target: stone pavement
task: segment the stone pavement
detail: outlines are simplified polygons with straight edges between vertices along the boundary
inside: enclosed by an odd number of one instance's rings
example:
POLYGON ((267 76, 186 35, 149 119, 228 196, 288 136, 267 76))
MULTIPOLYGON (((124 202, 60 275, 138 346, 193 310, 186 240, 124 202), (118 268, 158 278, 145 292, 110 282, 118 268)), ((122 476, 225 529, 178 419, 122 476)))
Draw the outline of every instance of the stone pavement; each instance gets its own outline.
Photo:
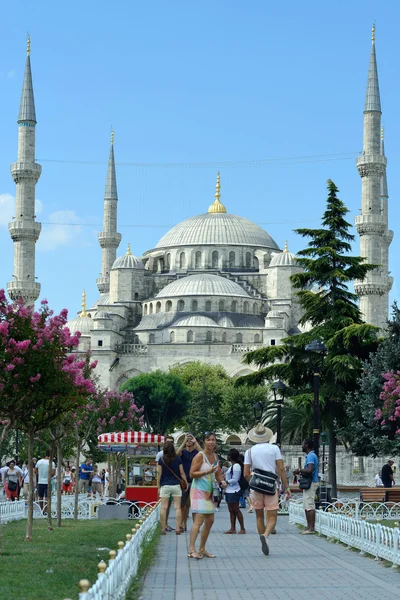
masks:
POLYGON ((270 537, 270 555, 266 558, 261 552, 261 545, 256 531, 254 514, 245 513, 245 523, 247 535, 223 535, 229 521, 227 507, 223 503, 210 535, 208 549, 217 555, 216 559, 195 560, 187 557, 189 537, 188 533, 177 536, 172 532, 161 538, 157 559, 146 575, 140 600, 225 600, 321 600, 395 600, 400 597, 400 570, 389 568, 369 557, 360 557, 358 553, 346 550, 344 546, 330 543, 324 538, 316 536, 300 536, 296 526, 289 524, 288 517, 278 517, 277 535, 270 537))

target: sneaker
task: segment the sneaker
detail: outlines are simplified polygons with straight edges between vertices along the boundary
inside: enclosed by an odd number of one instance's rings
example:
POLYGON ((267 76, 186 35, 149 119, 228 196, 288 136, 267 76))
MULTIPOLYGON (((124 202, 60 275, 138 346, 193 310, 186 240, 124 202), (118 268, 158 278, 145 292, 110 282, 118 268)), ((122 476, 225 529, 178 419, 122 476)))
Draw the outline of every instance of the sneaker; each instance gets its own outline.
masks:
POLYGON ((260 534, 260 539, 261 543, 262 551, 265 556, 268 556, 269 554, 269 549, 266 536, 263 533, 261 536, 260 534))

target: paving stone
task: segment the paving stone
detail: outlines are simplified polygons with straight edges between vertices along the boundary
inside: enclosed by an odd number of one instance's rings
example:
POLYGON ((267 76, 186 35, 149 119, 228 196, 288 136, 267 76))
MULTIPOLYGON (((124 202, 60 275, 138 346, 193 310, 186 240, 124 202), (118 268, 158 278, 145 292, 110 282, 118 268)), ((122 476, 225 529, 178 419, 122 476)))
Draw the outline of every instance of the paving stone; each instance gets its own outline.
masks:
POLYGON ((270 555, 266 558, 261 552, 261 545, 256 530, 255 516, 245 513, 246 535, 224 535, 229 519, 226 505, 222 505, 209 538, 208 549, 217 555, 217 559, 207 559, 197 560, 188 558, 189 533, 176 536, 173 532, 161 538, 156 560, 146 575, 140 600, 225 600, 321 600, 394 600, 400 597, 400 571, 386 567, 383 563, 347 550, 343 546, 329 543, 326 539, 315 536, 299 536, 297 527, 288 523, 288 517, 279 517, 276 535, 269 537, 270 555))

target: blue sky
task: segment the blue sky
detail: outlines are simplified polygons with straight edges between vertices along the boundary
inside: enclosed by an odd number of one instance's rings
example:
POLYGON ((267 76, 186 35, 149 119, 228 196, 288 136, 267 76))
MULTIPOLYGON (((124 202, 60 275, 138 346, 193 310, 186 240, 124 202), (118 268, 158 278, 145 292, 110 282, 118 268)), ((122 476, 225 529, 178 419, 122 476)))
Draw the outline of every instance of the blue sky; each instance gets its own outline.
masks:
MULTIPOLYGON (((370 25, 376 19, 376 41, 388 170, 390 227, 396 232, 391 248, 390 268, 395 278, 393 297, 398 297, 400 270, 397 260, 400 235, 398 231, 400 183, 396 176, 400 157, 398 108, 400 97, 398 70, 400 5, 366 0, 305 3, 225 0, 136 2, 131 0, 57 3, 44 0, 36 3, 20 0, 17 11, 10 1, 0 7, 0 108, 2 137, 0 151, 0 286, 4 288, 12 275, 13 246, 6 226, 13 214, 15 187, 8 169, 17 152, 17 118, 25 59, 26 31, 30 32, 32 47, 31 55, 38 125, 36 155, 44 170, 35 191, 39 204, 37 214, 44 227, 37 248, 36 274, 42 285, 42 294, 54 309, 68 308, 72 316, 79 309, 82 290, 86 288, 89 304, 98 297, 95 281, 101 267, 101 251, 96 238, 101 227, 104 189, 111 124, 114 128, 119 198, 119 230, 123 236, 118 255, 125 253, 128 242, 137 256, 153 246, 170 227, 187 217, 205 212, 213 199, 217 169, 221 171, 222 199, 228 210, 261 224, 282 247, 287 238, 292 252, 302 248, 303 242, 293 231, 296 227, 317 226, 325 206, 327 178, 332 178, 340 189, 340 196, 350 209, 349 221, 353 222, 361 203, 361 181, 354 162, 362 147, 363 107, 370 49, 370 25)), ((353 250, 358 254, 358 239, 353 250)))

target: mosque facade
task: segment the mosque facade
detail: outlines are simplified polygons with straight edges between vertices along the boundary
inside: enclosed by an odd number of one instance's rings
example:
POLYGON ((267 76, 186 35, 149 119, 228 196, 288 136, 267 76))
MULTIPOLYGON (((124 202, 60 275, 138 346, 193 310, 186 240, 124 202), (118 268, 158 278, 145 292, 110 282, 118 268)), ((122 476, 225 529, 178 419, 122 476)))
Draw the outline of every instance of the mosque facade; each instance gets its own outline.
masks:
MULTIPOLYGON (((198 360, 212 364, 222 364, 231 377, 251 372, 242 362, 245 353, 256 348, 279 344, 286 336, 300 332, 301 309, 289 278, 301 269, 286 244, 282 249, 262 227, 240 216, 229 213, 223 202, 220 177, 218 172, 214 201, 204 213, 179 223, 163 236, 155 247, 136 258, 128 245, 126 253, 116 258, 122 237, 117 230, 118 199, 113 137, 112 135, 104 199, 103 228, 98 237, 101 250, 101 276, 96 280, 100 298, 88 308, 84 294, 81 313, 67 324, 72 332, 81 332, 80 351, 91 350, 103 386, 113 389, 132 376, 198 360)), ((384 328, 388 317, 388 294, 392 283, 388 269, 388 250, 393 234, 388 228, 388 199, 383 136, 381 130, 381 111, 374 38, 373 34, 364 116, 364 150, 356 162, 362 181, 362 212, 355 220, 360 239, 361 255, 378 267, 355 285, 366 321, 384 328)), ((34 215, 35 186, 42 170, 35 160, 36 119, 30 58, 29 42, 18 124, 18 159, 10 168, 16 185, 16 217, 8 226, 14 245, 14 261, 13 280, 7 285, 11 299, 23 298, 31 306, 39 296, 40 286, 35 277, 35 247, 41 228, 34 215)))

